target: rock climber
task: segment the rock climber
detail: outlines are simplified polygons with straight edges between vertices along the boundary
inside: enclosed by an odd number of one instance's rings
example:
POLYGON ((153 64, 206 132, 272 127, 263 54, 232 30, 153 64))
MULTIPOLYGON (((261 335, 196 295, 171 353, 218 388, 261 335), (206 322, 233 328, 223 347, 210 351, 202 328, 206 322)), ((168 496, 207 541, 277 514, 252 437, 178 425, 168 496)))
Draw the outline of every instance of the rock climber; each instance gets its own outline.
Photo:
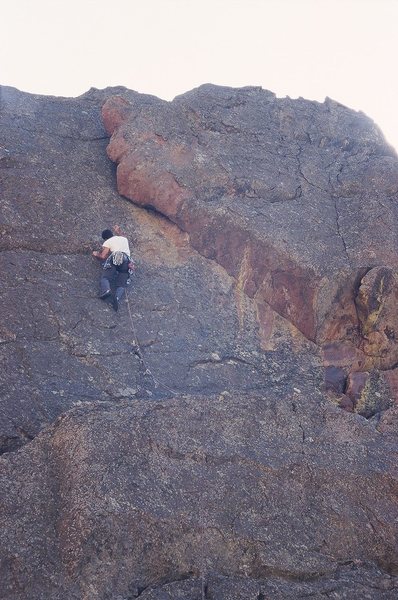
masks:
POLYGON ((119 303, 123 296, 129 279, 130 273, 134 268, 134 264, 130 257, 130 251, 128 241, 122 232, 120 226, 116 225, 112 229, 105 229, 102 233, 103 242, 101 252, 93 251, 92 255, 96 258, 104 262, 100 282, 100 298, 104 300, 111 297, 114 310, 118 311, 119 303))

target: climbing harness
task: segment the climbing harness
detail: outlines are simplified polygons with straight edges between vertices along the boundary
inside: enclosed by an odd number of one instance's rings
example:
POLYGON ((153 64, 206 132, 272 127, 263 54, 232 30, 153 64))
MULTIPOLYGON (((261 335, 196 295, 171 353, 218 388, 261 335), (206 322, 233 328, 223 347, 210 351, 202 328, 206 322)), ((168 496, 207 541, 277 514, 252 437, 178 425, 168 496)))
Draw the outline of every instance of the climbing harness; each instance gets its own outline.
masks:
POLYGON ((133 263, 133 261, 131 261, 129 256, 125 253, 121 251, 115 251, 110 254, 106 259, 103 265, 103 268, 106 269, 111 268, 113 265, 117 267, 123 265, 124 262, 127 261, 129 262, 129 270, 130 268, 130 263, 134 264, 133 263))
POLYGON ((117 266, 121 266, 126 259, 127 258, 129 258, 123 252, 119 251, 116 251, 112 253, 112 261, 113 265, 117 266))
POLYGON ((153 374, 148 365, 145 359, 139 343, 135 328, 129 301, 127 291, 127 289, 125 295, 131 327, 134 338, 134 345, 136 349, 136 353, 145 369, 144 375, 150 375, 155 384, 155 388, 161 387, 172 393, 175 396, 178 392, 172 389, 163 383, 157 378, 153 374))

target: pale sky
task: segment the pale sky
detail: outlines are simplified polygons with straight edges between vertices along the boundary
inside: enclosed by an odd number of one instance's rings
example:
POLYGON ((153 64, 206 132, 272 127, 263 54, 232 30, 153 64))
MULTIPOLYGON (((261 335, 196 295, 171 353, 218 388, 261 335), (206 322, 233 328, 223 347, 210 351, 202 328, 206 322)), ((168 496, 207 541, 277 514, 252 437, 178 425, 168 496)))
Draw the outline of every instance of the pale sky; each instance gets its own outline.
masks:
POLYGON ((168 100, 203 83, 234 86, 259 85, 274 92, 280 97, 287 96, 322 101, 328 96, 354 109, 363 111, 379 125, 390 143, 398 150, 398 0, 0 0, 0 84, 14 86, 23 91, 61 96, 77 96, 93 87, 101 88, 122 85, 140 92, 153 94, 168 100))

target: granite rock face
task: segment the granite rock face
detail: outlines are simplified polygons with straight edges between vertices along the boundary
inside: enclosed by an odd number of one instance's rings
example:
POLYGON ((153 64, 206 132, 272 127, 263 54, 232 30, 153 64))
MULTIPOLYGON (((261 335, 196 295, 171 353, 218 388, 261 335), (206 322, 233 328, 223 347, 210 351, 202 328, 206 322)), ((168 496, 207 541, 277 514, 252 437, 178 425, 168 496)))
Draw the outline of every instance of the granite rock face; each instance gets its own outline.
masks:
MULTIPOLYGON (((2 552, 7 556, 2 577, 6 598, 24 598, 27 590, 36 598, 134 598, 146 590, 142 597, 163 598, 165 593, 157 589, 167 582, 192 579, 189 598, 200 598, 198 582, 203 576, 210 590, 206 598, 252 597, 248 590, 272 589, 276 579, 291 598, 301 587, 300 597, 305 597, 305 590, 320 593, 334 587, 340 591, 339 599, 350 589, 367 597, 393 598, 397 591, 398 558, 396 552, 397 493, 396 436, 382 435, 365 419, 339 411, 307 385, 289 394, 282 386, 262 396, 225 394, 215 397, 187 397, 146 403, 139 400, 77 408, 57 420, 56 424, 6 462, 0 487, 4 491, 2 552), (218 575, 224 577, 225 592, 217 592, 217 584, 207 582, 218 575), (240 577, 241 597, 229 580, 240 577), (364 575, 359 586, 358 569, 364 575), (24 484, 17 487, 12 478, 24 484), (15 522, 25 526, 13 528, 15 522)), ((187 584, 174 584, 176 593, 187 584)))
POLYGON ((328 100, 323 104, 279 98, 259 88, 228 89, 205 85, 169 103, 121 88, 91 91, 76 99, 39 97, 0 87, 0 153, 2 302, 0 306, 0 481, 0 597, 6 600, 33 598, 49 600, 162 599, 216 600, 315 597, 393 599, 397 593, 397 389, 397 258, 396 243, 397 158, 368 118, 328 100), (101 230, 117 222, 128 235, 138 267, 128 291, 128 302, 117 313, 97 298, 99 269, 90 252, 99 246, 101 230))
MULTIPOLYGON (((75 100, 32 96, 2 87, 1 106, 1 142, 8 150, 7 157, 0 162, 2 204, 0 257, 4 288, 2 294, 0 333, 2 356, 2 410, 0 416, 0 448, 4 451, 17 448, 77 402, 137 397, 149 398, 177 393, 212 393, 225 390, 265 389, 271 381, 287 375, 279 366, 289 359, 293 370, 302 368, 303 359, 290 360, 292 340, 297 340, 297 348, 310 346, 289 323, 264 307, 258 308, 224 271, 191 249, 186 235, 157 215, 139 210, 122 200, 114 188, 114 171, 105 151, 108 139, 101 120, 101 107, 107 94, 95 91, 75 100), (101 230, 119 222, 128 235, 138 267, 131 285, 130 299, 135 331, 131 327, 126 307, 118 316, 97 299, 100 268, 91 256, 91 249, 99 247, 101 230), (136 354, 134 343, 137 335, 146 359, 145 366, 136 354), (268 327, 259 324, 258 312, 268 313, 268 327), (162 381, 173 391, 158 386, 147 372, 148 368, 158 380, 162 381)), ((125 95, 149 104, 156 99, 125 91, 125 95)))
MULTIPOLYGON (((361 299, 357 297, 362 279, 372 267, 386 266, 393 270, 397 268, 397 236, 398 158, 377 128, 367 117, 328 99, 322 104, 303 100, 278 99, 271 93, 258 88, 229 89, 212 86, 203 86, 168 103, 159 101, 157 107, 134 103, 118 97, 108 99, 103 108, 104 122, 112 137, 108 149, 109 156, 118 164, 117 179, 119 192, 139 205, 154 207, 188 233, 193 247, 225 268, 251 298, 266 303, 324 349, 326 367, 339 367, 344 362, 345 388, 349 373, 381 368, 379 355, 384 352, 384 338, 372 336, 372 359, 367 351, 369 341, 357 312, 361 299)), ((391 314, 386 325, 393 337, 397 327, 391 314)), ((382 364, 394 363, 392 352, 382 364)))
POLYGON ((112 137, 108 150, 109 156, 118 163, 117 179, 119 192, 139 204, 153 206, 189 233, 192 245, 205 255, 217 261, 234 277, 243 276, 245 290, 249 296, 260 295, 278 312, 293 322, 310 339, 320 340, 347 335, 348 325, 356 326, 353 306, 342 306, 344 294, 351 292, 364 268, 381 264, 397 266, 396 233, 398 182, 398 158, 384 141, 380 132, 366 117, 329 100, 322 104, 302 100, 278 99, 271 93, 258 88, 229 89, 212 86, 203 86, 168 103, 159 101, 157 107, 127 102, 119 98, 111 98, 103 105, 104 122, 112 137), (332 319, 336 310, 341 322, 330 331, 332 319))

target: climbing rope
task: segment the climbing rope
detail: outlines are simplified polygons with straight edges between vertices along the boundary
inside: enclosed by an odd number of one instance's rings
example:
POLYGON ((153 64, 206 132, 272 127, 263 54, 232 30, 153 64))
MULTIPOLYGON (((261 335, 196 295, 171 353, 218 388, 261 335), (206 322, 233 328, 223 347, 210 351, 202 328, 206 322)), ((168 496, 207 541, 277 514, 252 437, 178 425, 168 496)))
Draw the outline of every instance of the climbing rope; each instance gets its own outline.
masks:
MULTIPOLYGON (((209 573, 206 548, 206 526, 204 500, 203 493, 206 489, 202 489, 199 498, 198 514, 199 524, 199 529, 202 538, 199 542, 200 548, 199 552, 200 554, 199 563, 201 584, 201 600, 206 600, 207 596, 207 585, 209 573)), ((205 438, 207 415, 207 409, 206 402, 204 400, 202 418, 203 438, 205 438)), ((205 454, 205 444, 203 441, 203 453, 205 454)), ((204 465, 207 463, 204 459, 204 465)))
POLYGON ((200 568, 201 572, 201 600, 206 600, 207 594, 207 587, 206 582, 207 576, 207 572, 205 564, 204 551, 204 527, 202 527, 202 537, 201 544, 200 544, 202 548, 201 555, 201 564, 200 568))
POLYGON ((125 295, 131 327, 134 338, 134 345, 136 349, 136 353, 138 356, 145 370, 144 374, 150 376, 154 382, 156 388, 161 387, 168 391, 174 395, 176 395, 178 392, 172 389, 168 386, 163 383, 157 378, 154 375, 150 369, 145 359, 141 348, 139 343, 133 319, 129 301, 128 296, 127 289, 125 295))

